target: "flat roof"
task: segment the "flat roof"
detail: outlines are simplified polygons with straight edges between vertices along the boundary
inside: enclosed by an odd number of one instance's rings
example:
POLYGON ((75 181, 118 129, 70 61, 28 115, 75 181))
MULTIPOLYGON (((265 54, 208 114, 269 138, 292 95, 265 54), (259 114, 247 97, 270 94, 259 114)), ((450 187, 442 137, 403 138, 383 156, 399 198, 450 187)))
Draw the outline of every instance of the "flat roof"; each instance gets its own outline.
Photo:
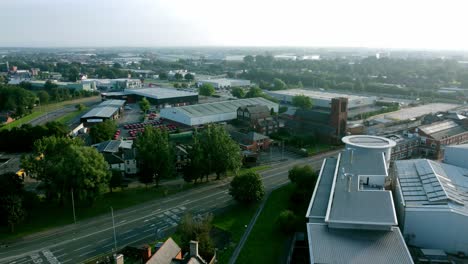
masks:
POLYGON ((119 109, 121 107, 125 104, 125 100, 107 100, 102 102, 97 106, 93 108, 81 117, 82 118, 90 118, 94 117, 103 118, 109 118, 113 116, 119 109))
POLYGON ((460 105, 453 104, 441 103, 431 103, 433 104, 428 104, 414 107, 406 108, 394 112, 378 115, 373 118, 382 117, 393 120, 407 120, 420 117, 427 114, 435 113, 440 112, 445 112, 456 108, 460 105))
POLYGON ((311 202, 310 207, 307 213, 307 217, 325 218, 327 210, 327 207, 333 183, 334 175, 335 167, 336 169, 337 159, 333 157, 325 159, 324 164, 318 179, 317 186, 312 198, 311 202))
POLYGON ((333 196, 329 202, 329 208, 327 212, 328 217, 324 220, 328 222, 358 224, 385 225, 397 225, 397 220, 391 192, 382 189, 385 186, 380 186, 381 189, 366 190, 361 190, 359 176, 385 177, 388 176, 384 154, 378 154, 366 152, 356 152, 351 154, 352 150, 345 150, 340 156, 333 194, 333 196), (347 183, 350 176, 351 183, 347 183))
POLYGON ((312 258, 310 263, 331 263, 336 264, 340 263, 359 264, 369 263, 394 264, 409 264, 413 263, 412 259, 401 233, 398 227, 392 227, 390 231, 368 230, 338 229, 328 228, 326 224, 316 223, 307 223, 307 229, 310 254, 312 258))
POLYGON ((236 112, 238 108, 242 106, 253 105, 264 105, 269 107, 267 108, 277 108, 279 105, 266 99, 259 97, 254 98, 242 99, 209 103, 192 105, 170 108, 165 108, 160 111, 168 111, 173 110, 178 111, 190 117, 199 117, 215 115, 226 113, 236 112))
POLYGON ((390 139, 383 137, 374 136, 366 135, 355 135, 353 136, 347 136, 342 138, 342 142, 348 145, 354 146, 362 148, 385 148, 394 147, 396 144, 396 142, 390 139))
POLYGON ((312 90, 302 89, 289 89, 287 90, 273 91, 269 91, 270 94, 286 95, 293 96, 300 95, 304 95, 313 98, 326 100, 330 100, 337 97, 345 97, 349 99, 347 100, 359 100, 371 98, 371 97, 362 96, 346 94, 337 93, 329 92, 325 92, 312 90))
POLYGON ((144 88, 142 89, 128 89, 124 91, 124 93, 129 94, 133 94, 138 95, 149 98, 158 99, 164 99, 181 97, 190 96, 198 96, 198 93, 183 91, 175 89, 167 88, 144 88))

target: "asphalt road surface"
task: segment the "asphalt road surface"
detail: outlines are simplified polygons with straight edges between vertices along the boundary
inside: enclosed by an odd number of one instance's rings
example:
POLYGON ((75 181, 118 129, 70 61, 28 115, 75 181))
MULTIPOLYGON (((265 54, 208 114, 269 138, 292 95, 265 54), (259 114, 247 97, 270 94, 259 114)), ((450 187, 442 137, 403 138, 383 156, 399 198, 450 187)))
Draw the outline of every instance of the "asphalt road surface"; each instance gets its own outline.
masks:
MULTIPOLYGON (((53 121, 69 113, 76 111, 75 105, 70 105, 58 109, 53 111, 48 112, 28 122, 30 124, 34 126, 37 125, 41 125, 51 121, 53 121)), ((96 99, 96 100, 88 102, 84 102, 83 104, 89 107, 94 105, 100 102, 100 99, 96 99)))
MULTIPOLYGON (((126 209, 114 212, 116 231, 117 248, 122 248, 126 245, 149 242, 169 234, 178 224, 181 218, 185 213, 190 212, 195 216, 220 210, 234 203, 233 199, 228 193, 230 179, 225 179, 211 184, 205 185, 126 209)), ((0 248, 0 263, 20 264, 41 263, 79 263, 97 255, 110 252, 115 248, 111 214, 109 209, 109 214, 100 216, 92 219, 79 222, 75 225, 71 225, 28 236, 0 248)), ((309 158, 290 160, 275 164, 261 173, 266 189, 269 190, 288 183, 288 170, 298 164, 308 164, 317 169, 321 166, 323 158, 336 155, 339 151, 335 151, 309 158)))

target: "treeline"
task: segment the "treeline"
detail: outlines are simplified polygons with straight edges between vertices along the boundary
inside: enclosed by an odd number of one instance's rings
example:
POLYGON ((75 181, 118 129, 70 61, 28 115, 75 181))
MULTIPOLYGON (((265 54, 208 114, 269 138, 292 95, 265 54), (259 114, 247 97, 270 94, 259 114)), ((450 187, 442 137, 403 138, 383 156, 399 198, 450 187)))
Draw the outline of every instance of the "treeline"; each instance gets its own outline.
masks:
POLYGON ((88 97, 95 95, 97 95, 97 92, 93 91, 80 90, 63 87, 60 87, 56 84, 49 80, 45 82, 45 83, 43 88, 38 89, 34 88, 29 82, 23 82, 19 84, 20 87, 30 91, 35 91, 40 104, 45 104, 51 101, 57 102, 75 99, 77 98, 88 97))
POLYGON ((67 128, 64 124, 57 122, 49 122, 44 125, 33 126, 29 124, 22 125, 21 127, 15 127, 10 130, 0 130, 0 151, 5 152, 28 152, 33 150, 34 144, 35 141, 48 136, 66 136, 68 132, 67 128))
POLYGON ((5 85, 0 85, 0 112, 10 112, 14 116, 21 116, 25 114, 30 113, 34 106, 35 102, 35 95, 31 92, 21 88, 15 86, 5 85))

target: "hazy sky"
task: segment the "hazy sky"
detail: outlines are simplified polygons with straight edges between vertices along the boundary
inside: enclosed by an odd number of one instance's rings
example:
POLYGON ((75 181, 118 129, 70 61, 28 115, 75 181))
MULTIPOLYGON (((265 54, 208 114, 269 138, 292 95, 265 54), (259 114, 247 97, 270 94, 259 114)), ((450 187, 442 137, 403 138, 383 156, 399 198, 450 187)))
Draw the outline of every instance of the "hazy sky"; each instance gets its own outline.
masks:
POLYGON ((443 0, 245 0, 0 0, 0 16, 2 23, 0 30, 0 46, 144 46, 148 47, 161 46, 315 46, 360 47, 409 48, 424 49, 459 49, 468 50, 467 18, 466 13, 468 1, 443 0))

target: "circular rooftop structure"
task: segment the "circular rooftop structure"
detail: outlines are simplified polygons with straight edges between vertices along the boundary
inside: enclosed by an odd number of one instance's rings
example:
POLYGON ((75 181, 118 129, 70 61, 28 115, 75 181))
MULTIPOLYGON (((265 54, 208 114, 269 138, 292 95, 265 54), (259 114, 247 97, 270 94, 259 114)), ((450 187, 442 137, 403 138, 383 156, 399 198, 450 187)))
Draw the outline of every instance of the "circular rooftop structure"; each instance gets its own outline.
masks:
POLYGON ((354 135, 352 136, 347 136, 342 138, 342 142, 349 146, 352 146, 360 148, 376 149, 380 149, 391 148, 395 146, 396 142, 390 139, 382 137, 366 135, 354 135))

